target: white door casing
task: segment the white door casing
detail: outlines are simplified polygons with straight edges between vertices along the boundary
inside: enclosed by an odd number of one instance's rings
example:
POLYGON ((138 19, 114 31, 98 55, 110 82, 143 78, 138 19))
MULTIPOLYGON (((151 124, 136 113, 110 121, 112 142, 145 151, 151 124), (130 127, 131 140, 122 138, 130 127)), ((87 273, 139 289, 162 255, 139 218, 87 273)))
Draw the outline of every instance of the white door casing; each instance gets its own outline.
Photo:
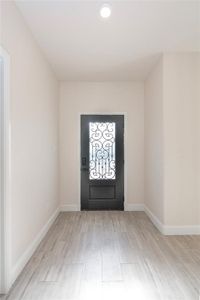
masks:
POLYGON ((9 95, 10 89, 10 75, 9 77, 10 69, 10 57, 8 53, 0 46, 0 191, 1 195, 0 200, 0 237, 1 241, 0 246, 0 293, 7 293, 10 287, 11 283, 11 247, 10 212, 10 186, 11 188, 10 179, 10 172, 11 162, 10 158, 11 142, 10 105, 9 95))

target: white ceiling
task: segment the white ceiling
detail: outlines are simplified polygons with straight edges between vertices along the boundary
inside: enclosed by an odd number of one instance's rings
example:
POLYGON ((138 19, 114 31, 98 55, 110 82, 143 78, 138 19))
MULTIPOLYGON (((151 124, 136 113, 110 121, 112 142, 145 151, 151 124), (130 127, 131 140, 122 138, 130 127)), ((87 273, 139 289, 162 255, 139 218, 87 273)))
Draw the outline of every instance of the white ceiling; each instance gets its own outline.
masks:
POLYGON ((200 1, 173 1, 163 0, 153 1, 149 0, 143 1, 128 1, 122 0, 108 1, 112 8, 112 16, 108 19, 102 19, 99 15, 99 10, 104 2, 91 0, 92 1, 42 0, 29 0, 21 1, 17 0, 16 3, 26 20, 28 24, 60 80, 137 80, 144 79, 161 52, 166 51, 196 51, 200 50, 200 1))

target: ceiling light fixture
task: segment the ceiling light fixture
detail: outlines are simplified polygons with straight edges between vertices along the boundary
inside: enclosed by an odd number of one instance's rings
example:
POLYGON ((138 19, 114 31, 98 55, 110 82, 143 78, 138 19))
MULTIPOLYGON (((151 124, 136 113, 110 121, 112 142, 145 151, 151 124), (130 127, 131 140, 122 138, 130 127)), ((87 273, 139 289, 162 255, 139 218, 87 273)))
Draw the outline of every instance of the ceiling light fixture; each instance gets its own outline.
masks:
POLYGON ((111 13, 111 8, 108 4, 104 4, 101 9, 100 12, 100 14, 102 18, 106 18, 110 17, 111 13))

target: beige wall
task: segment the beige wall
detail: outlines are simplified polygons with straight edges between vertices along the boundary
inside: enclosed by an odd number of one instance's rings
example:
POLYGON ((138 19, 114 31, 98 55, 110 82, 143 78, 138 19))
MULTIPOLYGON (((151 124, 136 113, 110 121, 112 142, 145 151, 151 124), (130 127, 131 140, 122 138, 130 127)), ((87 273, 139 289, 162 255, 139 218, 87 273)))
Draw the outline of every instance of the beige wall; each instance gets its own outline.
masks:
POLYGON ((165 223, 168 225, 194 225, 198 224, 199 213, 198 184, 198 119, 200 115, 198 115, 198 105, 200 100, 198 95, 199 85, 198 62, 199 54, 191 53, 179 53, 175 54, 164 54, 164 125, 165 161, 164 174, 165 184, 165 223))
POLYGON ((200 134, 200 113, 199 109, 200 101, 200 71, 199 64, 200 54, 194 53, 173 53, 169 54, 164 54, 159 62, 150 74, 145 83, 145 204, 158 219, 166 226, 191 226, 200 224, 200 190, 199 186, 200 180, 200 153, 200 144, 199 140, 200 134))
POLYGON ((163 187, 163 62, 162 57, 157 64, 151 72, 145 82, 145 97, 144 108, 145 114, 144 118, 145 126, 144 135, 145 145, 144 149, 145 159, 145 202, 145 206, 162 222, 164 222, 163 209, 164 211, 163 192, 164 194, 163 187))
POLYGON ((6 51, 10 54, 11 64, 10 77, 11 123, 11 133, 12 137, 11 152, 11 212, 12 226, 11 230, 12 238, 12 270, 16 270, 15 269, 23 255, 27 250, 31 243, 55 211, 58 206, 58 112, 58 83, 48 64, 41 53, 32 36, 13 2, 9 1, 1 2, 2 10, 2 29, 1 44, 6 51))
POLYGON ((144 124, 143 99, 143 83, 123 82, 107 82, 91 83, 87 82, 77 83, 61 83, 60 98, 60 189, 61 205, 68 209, 80 209, 79 182, 79 178, 80 167, 79 163, 80 151, 79 147, 80 141, 80 113, 115 113, 126 112, 125 135, 126 133, 125 150, 126 154, 125 159, 125 169, 127 169, 126 183, 127 197, 125 200, 127 209, 130 209, 131 205, 137 203, 143 203, 144 199, 144 185, 143 181, 144 171, 144 134, 143 130, 144 124))

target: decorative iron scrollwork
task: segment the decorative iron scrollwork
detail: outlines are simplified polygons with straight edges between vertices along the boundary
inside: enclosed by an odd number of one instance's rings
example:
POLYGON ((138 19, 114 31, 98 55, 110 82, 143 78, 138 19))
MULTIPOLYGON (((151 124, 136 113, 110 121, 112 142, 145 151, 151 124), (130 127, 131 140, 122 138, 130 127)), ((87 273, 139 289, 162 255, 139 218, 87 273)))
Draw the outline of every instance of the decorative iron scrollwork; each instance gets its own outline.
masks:
POLYGON ((116 178, 115 165, 115 124, 113 121, 112 123, 106 122, 102 123, 96 122, 89 122, 89 148, 90 166, 89 179, 92 180, 104 179, 107 180, 112 180, 116 178))

